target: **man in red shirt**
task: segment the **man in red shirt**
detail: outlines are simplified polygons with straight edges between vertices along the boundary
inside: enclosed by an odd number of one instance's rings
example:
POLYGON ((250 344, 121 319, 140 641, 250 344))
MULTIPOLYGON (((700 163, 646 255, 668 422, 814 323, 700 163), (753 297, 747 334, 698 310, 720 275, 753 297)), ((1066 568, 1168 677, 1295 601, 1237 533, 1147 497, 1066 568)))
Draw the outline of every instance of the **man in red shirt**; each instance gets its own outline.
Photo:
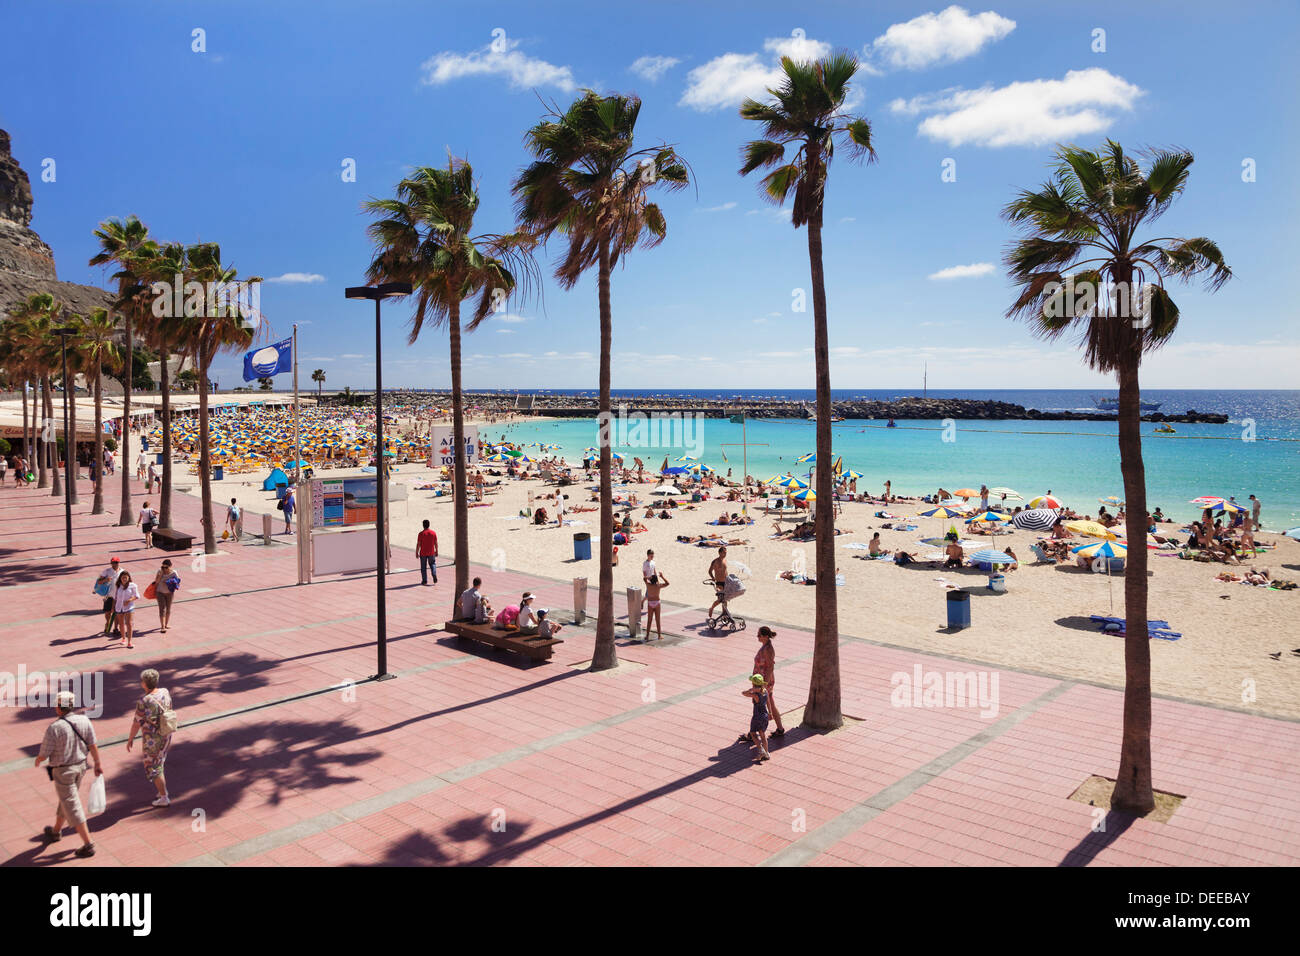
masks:
POLYGON ((436 558, 438 551, 436 534, 430 527, 430 521, 426 518, 423 522, 423 529, 417 536, 416 554, 419 560, 422 585, 429 585, 429 573, 432 572, 432 583, 437 585, 436 558))

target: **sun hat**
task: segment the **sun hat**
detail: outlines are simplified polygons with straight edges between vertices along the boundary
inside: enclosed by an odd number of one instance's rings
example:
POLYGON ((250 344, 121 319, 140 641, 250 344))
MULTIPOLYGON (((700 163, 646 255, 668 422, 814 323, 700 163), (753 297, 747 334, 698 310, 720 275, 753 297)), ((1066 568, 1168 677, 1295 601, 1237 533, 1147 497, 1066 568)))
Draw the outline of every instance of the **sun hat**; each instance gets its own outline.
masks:
POLYGON ((765 678, 760 674, 755 674, 750 677, 751 684, 757 687, 765 686, 765 678))
POLYGON ((110 563, 120 563, 120 559, 115 555, 110 557, 110 563))

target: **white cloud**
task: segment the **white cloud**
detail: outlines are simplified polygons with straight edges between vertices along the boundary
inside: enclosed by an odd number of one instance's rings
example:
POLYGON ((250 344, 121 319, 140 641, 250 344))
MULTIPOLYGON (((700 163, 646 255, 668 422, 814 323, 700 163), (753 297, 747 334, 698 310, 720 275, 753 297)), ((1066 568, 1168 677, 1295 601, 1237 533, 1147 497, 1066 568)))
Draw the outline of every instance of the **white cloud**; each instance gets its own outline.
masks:
POLYGON ((731 201, 715 206, 702 208, 700 211, 707 213, 725 211, 734 208, 738 203, 731 201))
POLYGON ((848 223, 856 221, 856 217, 843 217, 838 221, 841 223, 848 223))
POLYGON ((326 277, 322 275, 313 273, 289 272, 276 277, 272 277, 264 280, 271 283, 298 284, 307 284, 318 283, 326 281, 326 277))
POLYGON ((893 69, 919 70, 938 64, 954 62, 974 55, 987 44, 1002 39, 1015 28, 1016 22, 991 11, 973 15, 960 6, 953 5, 938 13, 925 13, 907 22, 893 24, 864 51, 873 61, 878 60, 893 69))
POLYGON ((1044 79, 1016 82, 1000 88, 987 86, 977 90, 950 89, 941 93, 890 102, 891 111, 904 115, 932 114, 922 121, 917 130, 932 139, 955 147, 969 144, 992 147, 1035 146, 1101 132, 1114 122, 1113 110, 1131 110, 1144 90, 1099 67, 1067 72, 1062 80, 1044 79))
POLYGON ((681 61, 676 58, 657 55, 653 56, 642 56, 632 63, 628 69, 632 72, 654 83, 666 72, 681 61))
POLYGON ((687 76, 687 89, 678 103, 703 112, 729 107, 737 107, 747 97, 762 98, 768 88, 777 86, 783 75, 778 62, 783 55, 796 60, 815 60, 831 53, 830 44, 800 36, 767 39, 764 44, 765 53, 725 53, 690 71, 687 76))
POLYGON ((365 356, 361 354, 343 354, 338 357, 344 360, 355 360, 364 358, 365 356))
POLYGON ((502 322, 513 324, 522 323, 528 321, 527 317, 518 314, 508 313, 495 314, 490 316, 491 321, 502 322))
POLYGON ((421 65, 424 85, 439 85, 470 76, 498 75, 506 77, 511 88, 519 90, 542 86, 553 86, 566 91, 575 90, 576 84, 569 66, 557 66, 546 61, 528 56, 517 49, 521 42, 503 37, 482 48, 463 54, 446 51, 438 53, 421 65))
POLYGON ((995 271, 994 263, 982 262, 965 265, 952 266, 938 271, 929 275, 928 280, 946 280, 981 277, 991 274, 995 271))
POLYGON ((499 334, 515 334, 515 330, 506 328, 500 328, 495 331, 499 334))

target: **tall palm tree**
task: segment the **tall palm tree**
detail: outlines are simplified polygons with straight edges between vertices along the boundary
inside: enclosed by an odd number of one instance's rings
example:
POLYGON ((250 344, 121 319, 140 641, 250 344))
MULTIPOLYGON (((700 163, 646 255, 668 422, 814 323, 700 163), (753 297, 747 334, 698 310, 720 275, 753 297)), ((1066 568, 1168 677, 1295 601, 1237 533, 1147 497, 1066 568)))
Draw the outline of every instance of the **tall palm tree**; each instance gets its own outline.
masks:
POLYGON ((37 404, 34 408, 34 430, 39 427, 40 443, 36 456, 38 464, 38 488, 46 487, 47 471, 52 475, 51 496, 58 496, 63 493, 59 475, 56 433, 54 426, 52 391, 52 378, 58 368, 56 337, 53 332, 55 317, 61 313, 61 306, 50 293, 37 293, 30 296, 11 310, 11 315, 17 323, 16 330, 28 368, 37 384, 37 404))
POLYGON ((23 419, 22 432, 22 456, 31 467, 35 467, 35 408, 33 405, 30 416, 27 395, 29 383, 34 383, 33 365, 31 356, 27 349, 27 335, 25 311, 25 302, 12 308, 0 326, 0 363, 19 385, 21 390, 20 401, 23 419))
MULTIPOLYGON (((171 386, 169 362, 176 349, 181 346, 184 330, 182 322, 175 317, 156 314, 152 306, 143 320, 147 339, 159 352, 161 397, 160 403, 162 467, 158 527, 171 528, 172 483, 171 386)), ((130 257, 130 269, 139 279, 140 292, 156 302, 152 292, 153 283, 174 283, 176 275, 184 275, 188 264, 186 247, 178 243, 159 244, 149 241, 130 257)))
POLYGON ((108 218, 94 232, 102 250, 89 260, 88 265, 117 264, 121 270, 114 275, 119 284, 119 302, 114 306, 122 310, 125 352, 122 426, 119 437, 121 474, 121 499, 118 525, 123 526, 133 525, 130 484, 132 469, 130 442, 131 403, 134 365, 133 319, 149 306, 141 293, 128 297, 127 292, 139 284, 138 277, 131 273, 128 263, 139 248, 149 241, 147 227, 134 215, 125 220, 108 218))
MULTIPOLYGON (((1036 334, 1052 340, 1072 329, 1077 333, 1088 367, 1116 375, 1119 387, 1118 440, 1127 511, 1126 534, 1129 542, 1144 542, 1149 523, 1142 451, 1139 372, 1143 356, 1167 342, 1176 330, 1180 312, 1164 286, 1168 278, 1186 282, 1201 275, 1210 291, 1219 289, 1232 275, 1217 245, 1208 238, 1137 237, 1169 209, 1185 188, 1194 156, 1181 150, 1149 150, 1139 155, 1146 168, 1111 140, 1097 153, 1074 146, 1058 146, 1052 178, 1036 190, 1023 190, 1003 209, 1003 217, 1022 231, 1024 236, 1009 247, 1004 260, 1020 294, 1006 315, 1026 319, 1036 334)), ((1154 808, 1151 763, 1151 700, 1148 613, 1147 549, 1137 544, 1128 551, 1125 579, 1125 684, 1122 749, 1112 808, 1143 814, 1154 808)))
POLYGON ((104 514, 103 489, 103 438, 102 405, 103 373, 105 369, 112 371, 120 367, 123 355, 116 342, 118 327, 115 316, 105 308, 97 308, 81 320, 81 333, 77 340, 77 348, 89 381, 89 372, 93 369, 95 456, 95 475, 92 514, 104 514))
POLYGON ((816 575, 814 659, 803 725, 818 729, 834 729, 842 724, 834 533, 830 371, 822 232, 828 169, 837 144, 848 150, 849 159, 870 162, 876 158, 869 121, 844 112, 851 82, 860 65, 853 55, 838 53, 814 62, 781 58, 783 78, 766 103, 747 98, 740 108, 740 117, 762 124, 763 138, 744 145, 740 175, 769 168, 762 181, 764 198, 780 206, 793 190, 791 222, 795 229, 806 226, 812 290, 816 398, 815 539, 816 575), (794 147, 794 155, 788 156, 786 147, 794 147))
POLYGON ((318 405, 321 397, 321 391, 326 378, 326 374, 324 370, 318 368, 311 373, 311 380, 318 384, 318 405))
MULTIPOLYGON (((215 243, 199 243, 186 248, 185 254, 189 269, 184 279, 201 283, 203 290, 197 315, 171 320, 178 323, 178 339, 196 360, 199 379, 199 468, 204 546, 205 554, 216 554, 216 538, 212 519, 209 441, 208 374, 212 361, 221 353, 247 347, 254 339, 249 322, 240 314, 239 305, 228 300, 228 290, 237 277, 235 268, 222 263, 220 246, 215 243)), ((260 277, 251 277, 241 281, 260 282, 260 277)))
POLYGON ((613 541, 610 376, 612 341, 611 271, 634 248, 656 247, 666 237, 667 223, 659 206, 647 200, 649 188, 659 183, 673 191, 689 184, 688 166, 669 144, 636 150, 633 135, 642 103, 638 97, 613 94, 604 97, 588 89, 562 113, 556 107, 526 134, 525 143, 535 160, 518 175, 512 190, 516 198, 516 214, 523 228, 545 243, 558 231, 567 243, 566 255, 555 267, 554 276, 562 287, 570 290, 592 266, 597 270, 600 341, 599 403, 600 495, 599 602, 592 670, 602 670, 617 666, 614 632, 612 557, 613 541))
POLYGON ((371 283, 398 281, 410 283, 416 300, 409 340, 413 344, 427 323, 448 328, 453 416, 454 545, 455 559, 453 602, 469 587, 468 511, 461 371, 461 303, 477 296, 464 331, 473 331, 535 272, 530 251, 535 242, 527 233, 475 235, 473 229, 480 199, 469 163, 449 157, 446 169, 421 166, 396 185, 396 198, 368 200, 364 208, 381 217, 367 228, 377 250, 366 276, 371 283))
POLYGON ((63 382, 64 394, 68 410, 68 426, 65 432, 65 480, 69 482, 71 504, 80 504, 77 483, 80 476, 77 455, 77 408, 76 377, 86 371, 79 347, 79 340, 82 329, 82 317, 65 310, 61 317, 60 326, 76 330, 76 336, 70 336, 66 342, 61 340, 55 343, 60 349, 60 362, 62 366, 63 352, 66 346, 66 360, 68 375, 63 382))

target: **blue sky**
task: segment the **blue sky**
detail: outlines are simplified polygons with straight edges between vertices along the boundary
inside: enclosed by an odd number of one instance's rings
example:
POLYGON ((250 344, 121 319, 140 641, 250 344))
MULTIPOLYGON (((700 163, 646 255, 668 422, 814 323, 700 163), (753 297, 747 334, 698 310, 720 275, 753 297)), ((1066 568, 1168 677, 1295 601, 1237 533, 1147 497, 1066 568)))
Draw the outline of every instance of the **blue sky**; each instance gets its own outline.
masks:
MULTIPOLYGON (((1151 387, 1294 387, 1296 301, 1289 294, 1297 251, 1297 98, 1293 56, 1300 16, 1294 4, 1134 3, 817 3, 791 17, 790 5, 762 2, 627 4, 503 2, 452 7, 434 2, 67 2, 10 4, 0 119, 34 185, 36 230, 54 248, 61 279, 106 284, 107 273, 86 266, 100 219, 137 213, 160 239, 220 241, 227 263, 267 279, 260 303, 277 336, 299 322, 303 374, 324 367, 329 387, 373 385, 373 311, 342 296, 345 285, 359 284, 370 254, 361 202, 388 194, 411 165, 444 163, 448 150, 471 161, 481 184, 480 229, 503 232, 513 225, 508 184, 526 161, 522 133, 544 113, 538 97, 567 103, 582 86, 642 95, 639 139, 673 143, 695 169, 695 188, 661 198, 670 232, 662 247, 634 254, 613 276, 615 387, 812 387, 811 312, 793 313, 793 290, 809 286, 805 236, 736 174, 739 146, 756 134, 735 110, 744 94, 761 94, 780 53, 849 49, 865 60, 853 100, 872 124, 880 162, 866 167, 836 159, 829 188, 825 243, 834 387, 919 387, 925 361, 932 388, 1092 386, 1103 383, 1065 342, 1048 346, 1002 316, 1012 297, 999 258, 1012 233, 997 214, 1016 189, 1041 183, 1056 141, 1185 147, 1197 156, 1188 191, 1162 224, 1163 235, 1208 235, 1220 243, 1236 276, 1220 293, 1176 289, 1183 316, 1177 341, 1147 361, 1144 382, 1151 387), (342 181, 345 159, 355 160, 356 182, 342 181), (1246 159, 1254 160, 1255 182, 1242 182, 1246 159), (944 160, 952 160, 956 181, 943 182, 944 160), (41 179, 46 159, 54 160, 52 182, 41 179)), ((465 340, 465 386, 594 388, 598 379, 595 277, 565 293, 548 278, 559 244, 542 253, 544 300, 518 304, 465 340)), ((385 308, 384 385, 447 386, 446 333, 406 346, 407 305, 385 308)), ((238 384, 239 355, 214 366, 222 386, 238 384)))

